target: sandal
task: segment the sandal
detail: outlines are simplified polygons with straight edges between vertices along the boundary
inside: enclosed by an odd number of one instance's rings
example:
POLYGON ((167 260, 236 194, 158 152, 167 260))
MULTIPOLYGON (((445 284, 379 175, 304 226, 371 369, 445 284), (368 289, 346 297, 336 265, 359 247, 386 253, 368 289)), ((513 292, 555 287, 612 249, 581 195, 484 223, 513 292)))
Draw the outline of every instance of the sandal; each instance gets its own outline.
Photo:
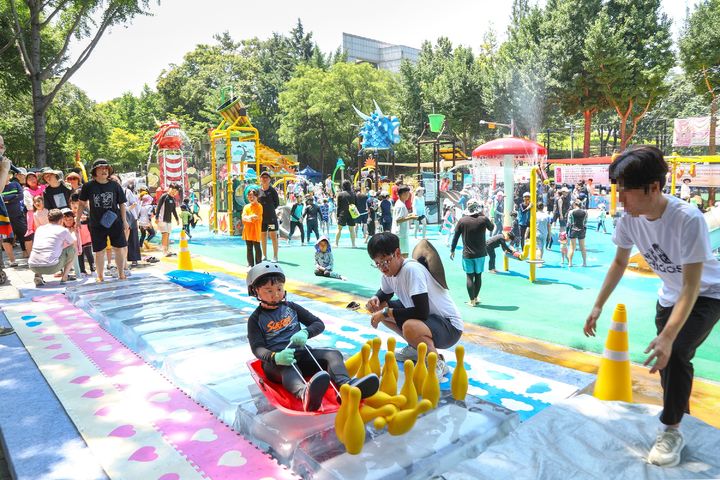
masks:
POLYGON ((35 277, 34 279, 34 283, 36 287, 40 287, 44 285, 45 285, 44 279, 35 277))
POLYGON ((352 301, 346 306, 347 309, 354 310, 358 310, 360 307, 361 306, 357 303, 358 302, 352 301))

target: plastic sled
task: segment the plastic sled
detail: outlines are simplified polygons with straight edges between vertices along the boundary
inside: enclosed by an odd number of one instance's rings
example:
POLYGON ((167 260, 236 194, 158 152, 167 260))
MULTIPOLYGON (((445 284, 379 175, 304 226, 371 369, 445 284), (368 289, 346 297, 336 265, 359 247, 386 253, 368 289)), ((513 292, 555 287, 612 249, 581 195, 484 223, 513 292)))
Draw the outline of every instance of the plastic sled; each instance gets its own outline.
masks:
POLYGON ((303 409, 302 401, 284 389, 281 385, 268 380, 262 367, 262 362, 258 359, 248 360, 247 364, 253 378, 269 403, 282 412, 288 415, 297 416, 311 416, 328 414, 337 412, 340 406, 336 398, 336 394, 333 388, 328 388, 323 399, 321 406, 317 411, 307 412, 303 409))
POLYGON ((184 287, 203 287, 209 285, 216 277, 208 273, 204 273, 184 270, 174 270, 166 274, 170 280, 184 287))

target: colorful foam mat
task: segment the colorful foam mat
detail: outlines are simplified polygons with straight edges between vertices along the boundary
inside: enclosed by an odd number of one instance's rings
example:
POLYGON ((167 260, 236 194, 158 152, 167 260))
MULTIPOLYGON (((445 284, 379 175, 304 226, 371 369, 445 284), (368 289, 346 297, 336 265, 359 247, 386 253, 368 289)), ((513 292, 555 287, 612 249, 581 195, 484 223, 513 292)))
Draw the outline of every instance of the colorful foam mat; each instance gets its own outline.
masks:
POLYGON ((202 478, 223 479, 284 479, 295 478, 293 473, 259 450, 196 403, 104 330, 89 316, 69 303, 62 294, 36 298, 32 302, 3 307, 5 314, 91 450, 110 478, 174 480, 202 478))

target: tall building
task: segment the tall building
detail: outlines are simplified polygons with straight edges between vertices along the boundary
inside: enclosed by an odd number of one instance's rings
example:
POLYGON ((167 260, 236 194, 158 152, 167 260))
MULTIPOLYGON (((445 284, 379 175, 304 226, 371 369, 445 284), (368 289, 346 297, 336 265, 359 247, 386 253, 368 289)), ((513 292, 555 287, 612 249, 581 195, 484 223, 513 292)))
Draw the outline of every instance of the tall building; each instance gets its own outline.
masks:
POLYGON ((396 73, 400 71, 401 60, 406 59, 413 63, 417 63, 420 50, 402 45, 395 45, 347 33, 343 33, 343 50, 347 57, 349 62, 367 62, 375 66, 379 69, 389 70, 396 73))

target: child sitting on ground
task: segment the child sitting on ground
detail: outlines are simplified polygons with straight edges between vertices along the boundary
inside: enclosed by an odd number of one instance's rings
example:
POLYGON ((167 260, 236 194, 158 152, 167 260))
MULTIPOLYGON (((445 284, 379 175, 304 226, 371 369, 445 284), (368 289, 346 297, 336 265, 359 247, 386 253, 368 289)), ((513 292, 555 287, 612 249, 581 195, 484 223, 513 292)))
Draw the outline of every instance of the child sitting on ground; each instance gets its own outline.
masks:
POLYGON ((337 273, 333 272, 334 260, 330 244, 327 237, 323 236, 315 243, 315 275, 344 280, 346 280, 346 278, 337 273))
POLYGON ((263 261, 250 269, 246 278, 249 295, 259 300, 259 305, 248 319, 248 338, 253 354, 262 361, 263 371, 269 380, 281 384, 290 393, 301 400, 305 412, 318 410, 331 380, 337 388, 346 383, 360 389, 362 399, 377 393, 380 379, 374 373, 354 380, 349 377, 342 355, 338 350, 327 348, 309 348, 306 344, 308 339, 316 336, 324 331, 325 325, 320 319, 296 303, 287 301, 284 285, 286 278, 282 269, 277 263, 263 261), (326 369, 320 371, 312 356, 326 369), (300 375, 311 378, 306 383, 300 375))

